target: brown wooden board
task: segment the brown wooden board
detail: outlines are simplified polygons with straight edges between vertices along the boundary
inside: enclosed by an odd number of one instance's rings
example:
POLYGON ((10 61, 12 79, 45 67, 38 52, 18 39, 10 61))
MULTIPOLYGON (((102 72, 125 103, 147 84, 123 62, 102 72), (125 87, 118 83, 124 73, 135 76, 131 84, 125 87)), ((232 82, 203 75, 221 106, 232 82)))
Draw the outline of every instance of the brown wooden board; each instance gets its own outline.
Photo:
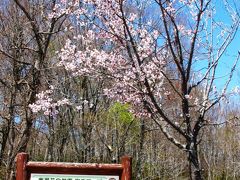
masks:
POLYGON ((16 177, 17 175, 16 180, 30 180, 30 177, 32 173, 43 174, 62 174, 83 175, 112 175, 119 176, 119 180, 131 180, 131 175, 132 171, 131 166, 132 161, 130 157, 126 156, 122 157, 121 160, 121 164, 104 164, 90 163, 92 164, 84 163, 70 163, 48 162, 29 162, 28 159, 29 158, 27 153, 19 153, 17 156, 16 177))

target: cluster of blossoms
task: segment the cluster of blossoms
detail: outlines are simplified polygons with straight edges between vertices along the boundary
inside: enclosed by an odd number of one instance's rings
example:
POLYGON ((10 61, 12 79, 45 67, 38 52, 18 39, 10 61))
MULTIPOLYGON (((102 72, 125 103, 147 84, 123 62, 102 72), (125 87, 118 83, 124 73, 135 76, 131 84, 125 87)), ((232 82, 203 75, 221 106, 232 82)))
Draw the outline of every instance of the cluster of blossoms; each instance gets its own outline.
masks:
POLYGON ((240 87, 238 86, 234 86, 236 87, 232 88, 231 93, 233 95, 240 95, 240 87))
POLYGON ((58 112, 57 107, 65 105, 71 105, 70 101, 68 99, 64 98, 55 102, 53 100, 51 97, 53 90, 46 90, 48 91, 43 91, 38 94, 37 95, 38 100, 34 103, 29 105, 29 106, 32 110, 32 112, 36 113, 41 111, 44 112, 44 115, 53 115, 58 114, 58 112))
MULTIPOLYGON (((72 1, 72 0, 68 1, 70 0, 60 0, 60 2, 56 4, 55 5, 53 9, 52 14, 51 12, 48 16, 49 19, 56 18, 58 18, 62 16, 62 15, 66 15, 70 14, 74 11, 75 11, 74 7, 77 7, 79 3, 79 0, 72 1)), ((85 12, 84 9, 80 8, 82 9, 78 9, 78 11, 82 11, 83 14, 85 12)))
POLYGON ((53 116, 58 114, 59 113, 58 108, 64 106, 72 106, 77 111, 81 111, 83 107, 84 106, 88 105, 89 108, 92 108, 93 104, 85 99, 80 98, 79 102, 77 103, 72 103, 70 99, 64 98, 59 100, 55 100, 52 98, 54 93, 54 89, 52 88, 50 88, 50 90, 43 91, 38 94, 37 95, 37 101, 34 103, 29 105, 29 106, 33 113, 37 113, 42 112, 47 116, 53 116))
POLYGON ((184 35, 188 36, 188 37, 193 35, 193 30, 189 29, 187 29, 184 25, 180 24, 178 26, 177 24, 178 31, 182 34, 180 35, 186 36, 184 35))
POLYGON ((194 0, 172 0, 171 2, 167 2, 166 0, 166 5, 165 10, 166 14, 170 14, 176 16, 176 14, 180 13, 181 11, 185 11, 186 9, 186 8, 182 8, 183 6, 187 7, 187 9, 188 9, 190 14, 192 15, 188 17, 193 19, 191 20, 195 20, 197 16, 198 9, 200 6, 201 1, 200 3, 200 1, 198 2, 194 0))

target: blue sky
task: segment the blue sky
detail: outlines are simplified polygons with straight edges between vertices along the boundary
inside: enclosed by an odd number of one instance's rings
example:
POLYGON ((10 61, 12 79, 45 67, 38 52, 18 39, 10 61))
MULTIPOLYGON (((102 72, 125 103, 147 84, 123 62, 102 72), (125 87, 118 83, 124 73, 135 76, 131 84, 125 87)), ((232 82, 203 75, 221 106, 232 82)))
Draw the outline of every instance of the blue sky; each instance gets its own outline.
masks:
MULTIPOLYGON (((226 81, 226 79, 230 76, 228 76, 235 61, 238 54, 238 51, 240 51, 240 42, 239 44, 240 38, 240 31, 239 29, 234 39, 228 48, 226 52, 222 58, 219 65, 217 72, 217 77, 219 77, 220 78, 216 80, 215 83, 218 89, 221 90, 223 87, 226 81)), ((221 1, 215 0, 216 8, 216 20, 221 21, 225 24, 231 24, 229 17, 229 15, 226 11, 224 7, 224 5, 221 1)), ((231 82, 229 86, 228 91, 229 91, 235 87, 240 85, 240 63, 238 63, 231 82)), ((240 1, 238 0, 235 2, 240 1)))

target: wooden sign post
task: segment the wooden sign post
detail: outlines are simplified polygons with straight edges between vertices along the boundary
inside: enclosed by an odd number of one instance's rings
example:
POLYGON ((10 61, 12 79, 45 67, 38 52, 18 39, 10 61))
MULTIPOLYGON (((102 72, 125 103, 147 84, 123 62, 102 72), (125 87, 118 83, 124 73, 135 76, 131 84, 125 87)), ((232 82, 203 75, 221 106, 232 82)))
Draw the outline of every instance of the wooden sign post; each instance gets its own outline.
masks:
POLYGON ((16 180, 131 180, 132 168, 131 170, 132 162, 131 157, 125 156, 121 158, 121 164, 104 164, 90 163, 92 164, 86 163, 71 163, 49 162, 36 162, 28 161, 29 157, 27 153, 19 153, 17 156, 16 176, 16 180))

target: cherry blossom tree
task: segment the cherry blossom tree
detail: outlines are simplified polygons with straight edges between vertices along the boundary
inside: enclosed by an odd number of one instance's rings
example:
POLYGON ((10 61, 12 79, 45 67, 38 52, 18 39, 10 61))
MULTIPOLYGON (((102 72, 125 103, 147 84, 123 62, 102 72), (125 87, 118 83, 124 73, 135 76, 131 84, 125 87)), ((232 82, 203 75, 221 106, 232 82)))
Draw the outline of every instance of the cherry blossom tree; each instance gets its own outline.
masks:
MULTIPOLYGON (((63 67, 74 76, 83 76, 98 80, 102 78, 111 82, 104 90, 103 95, 115 101, 130 105, 132 112, 138 117, 150 117, 158 126, 167 139, 181 150, 187 152, 189 164, 189 176, 193 179, 203 179, 201 163, 199 159, 198 148, 203 131, 203 127, 209 123, 207 117, 209 110, 225 96, 228 85, 235 69, 239 54, 233 60, 233 65, 228 79, 222 92, 217 92, 214 84, 218 65, 229 45, 235 36, 240 22, 239 15, 232 5, 224 0, 222 1, 231 21, 230 25, 215 21, 215 14, 215 3, 210 0, 175 0, 171 1, 167 0, 137 1, 111 0, 61 0, 55 7, 53 13, 49 14, 50 19, 68 15, 81 29, 78 35, 67 40, 65 46, 56 53, 59 59, 58 66, 63 67), (166 104, 174 97, 174 101, 170 101, 172 106, 177 112, 173 115, 166 104), (96 43, 102 44, 96 47, 96 43)), ((45 91, 38 96, 39 100, 30 106, 34 112, 42 111, 47 114, 54 112, 56 107, 62 104, 74 104, 65 99, 55 103, 51 103, 51 91, 45 91)))

